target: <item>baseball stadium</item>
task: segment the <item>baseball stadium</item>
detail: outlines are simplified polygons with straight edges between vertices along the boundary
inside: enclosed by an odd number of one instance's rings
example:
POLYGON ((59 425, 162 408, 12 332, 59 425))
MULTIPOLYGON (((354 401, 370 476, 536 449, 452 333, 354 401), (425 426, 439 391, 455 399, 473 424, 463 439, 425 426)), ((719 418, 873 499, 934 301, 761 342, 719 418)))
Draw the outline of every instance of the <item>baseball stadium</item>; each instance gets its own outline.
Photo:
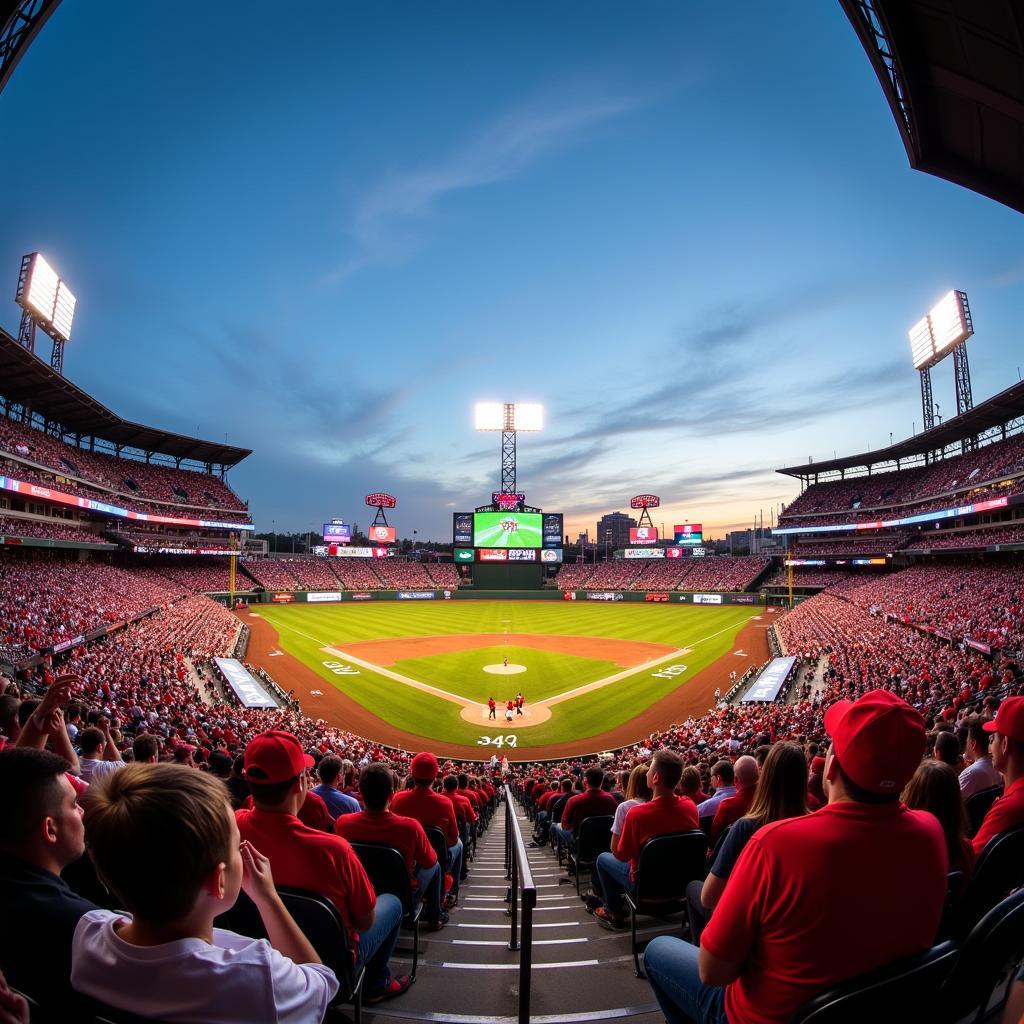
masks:
MULTIPOLYGON (((355 1022, 359 1024, 580 1024, 607 1021, 731 1024, 1024 1020, 1024 386, 978 342, 985 302, 944 283, 925 307, 907 306, 899 400, 919 419, 881 446, 784 464, 767 440, 732 465, 725 404, 691 440, 714 464, 709 484, 673 471, 648 479, 650 458, 672 469, 686 445, 659 447, 607 398, 637 467, 595 504, 577 467, 609 447, 559 449, 560 391, 599 405, 616 384, 579 385, 572 359, 546 402, 477 400, 447 378, 428 378, 437 408, 460 404, 474 431, 442 438, 433 454, 385 423, 387 404, 408 385, 398 372, 362 407, 376 446, 403 450, 433 478, 429 492, 362 448, 355 483, 310 509, 287 464, 326 438, 290 437, 284 463, 261 451, 261 419, 282 436, 293 421, 248 402, 215 402, 208 439, 184 430, 175 402, 125 368, 99 370, 90 310, 119 288, 114 270, 83 295, 58 231, 32 233, 12 214, 13 295, 0 328, 0 805, 0 1022, 355 1022), (791 497, 749 525, 731 481, 755 475, 791 497)), ((1024 212, 1024 4, 930 0, 839 0, 833 7, 889 137, 899 137, 913 170, 907 190, 968 197, 980 223, 1024 212)), ((785 420, 814 446, 827 414, 807 396, 830 387, 829 346, 821 344, 804 377, 728 394, 703 379, 715 402, 753 403, 751 438, 785 420)), ((47 43, 83 16, 58 0, 0 0, 0 114, 47 43)), ((200 345, 188 377, 236 376, 254 388, 265 338, 240 334, 244 360, 217 352, 207 313, 176 309, 166 318, 200 345)), ((455 164, 404 186, 394 206, 438 222, 455 164)), ((363 223, 364 256, 318 288, 399 260, 363 223)), ((511 178, 468 146, 465 189, 511 178)), ((705 336, 708 360, 729 359, 746 328, 730 313, 721 339, 705 336)), ((825 400, 872 419, 851 375, 825 400)), ((281 359, 274 386, 300 405, 295 366, 281 359)), ((509 371, 531 360, 527 346, 494 343, 509 371)), ((346 397, 331 394, 326 413, 355 433, 346 397)), ((173 357, 147 355, 153 382, 175 373, 173 357)), ((306 372, 351 358, 328 347, 306 372)), ((992 287, 1013 290, 1018 269, 992 287)))

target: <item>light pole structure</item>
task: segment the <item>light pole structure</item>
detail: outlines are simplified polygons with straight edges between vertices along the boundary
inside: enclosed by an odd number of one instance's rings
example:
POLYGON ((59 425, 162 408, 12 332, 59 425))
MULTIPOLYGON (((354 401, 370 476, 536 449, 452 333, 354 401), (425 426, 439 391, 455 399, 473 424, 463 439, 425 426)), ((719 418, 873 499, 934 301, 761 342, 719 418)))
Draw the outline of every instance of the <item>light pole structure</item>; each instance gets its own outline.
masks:
POLYGON ((518 431, 539 431, 543 429, 543 406, 535 403, 515 403, 477 402, 474 411, 474 424, 477 431, 501 432, 501 494, 516 494, 516 440, 518 431))

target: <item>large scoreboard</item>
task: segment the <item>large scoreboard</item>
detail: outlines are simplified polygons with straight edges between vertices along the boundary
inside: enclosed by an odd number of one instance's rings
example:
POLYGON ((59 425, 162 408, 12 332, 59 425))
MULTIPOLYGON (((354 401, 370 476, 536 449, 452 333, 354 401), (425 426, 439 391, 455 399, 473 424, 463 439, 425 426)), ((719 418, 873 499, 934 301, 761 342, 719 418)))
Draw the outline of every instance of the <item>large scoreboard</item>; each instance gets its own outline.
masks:
POLYGON ((556 564, 562 562, 563 514, 506 510, 457 513, 453 514, 453 537, 454 557, 455 563, 506 563, 510 562, 556 564))

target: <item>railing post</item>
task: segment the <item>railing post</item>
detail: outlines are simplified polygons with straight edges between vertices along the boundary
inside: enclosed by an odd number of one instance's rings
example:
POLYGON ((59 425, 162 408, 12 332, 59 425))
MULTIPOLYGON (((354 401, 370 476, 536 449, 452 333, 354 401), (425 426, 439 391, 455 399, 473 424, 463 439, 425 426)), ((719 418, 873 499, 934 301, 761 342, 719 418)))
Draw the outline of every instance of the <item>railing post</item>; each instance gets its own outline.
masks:
POLYGON ((529 1024, 530 1018, 531 980, 532 958, 532 918, 536 897, 536 889, 524 890, 523 897, 522 939, 520 951, 519 992, 518 1020, 519 1024, 529 1024))

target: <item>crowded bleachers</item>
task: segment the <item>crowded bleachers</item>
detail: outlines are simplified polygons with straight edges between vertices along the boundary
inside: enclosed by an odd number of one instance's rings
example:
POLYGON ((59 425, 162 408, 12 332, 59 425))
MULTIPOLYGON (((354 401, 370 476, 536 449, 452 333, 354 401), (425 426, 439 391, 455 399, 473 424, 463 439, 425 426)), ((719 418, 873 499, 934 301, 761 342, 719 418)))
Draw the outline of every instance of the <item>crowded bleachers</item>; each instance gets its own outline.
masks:
POLYGON ((44 520, 0 515, 0 536, 19 537, 100 543, 108 542, 105 537, 92 531, 84 524, 80 526, 70 522, 57 519, 44 520))
POLYGON ((382 583, 386 589, 412 590, 417 589, 433 589, 435 584, 428 574, 424 565, 418 562, 409 562, 393 558, 376 560, 374 568, 382 583))
POLYGON ((300 586, 300 582, 293 568, 295 563, 289 560, 268 558, 246 560, 246 570, 260 586, 270 590, 297 590, 300 586))
POLYGON ((335 572, 345 589, 356 591, 384 589, 384 584, 375 571, 375 564, 377 560, 353 558, 337 558, 333 567, 335 572))
POLYGON ((1024 544, 1024 523, 1016 525, 998 526, 965 530, 933 530, 921 531, 908 545, 908 549, 955 549, 982 548, 990 545, 1015 544, 1024 544))
MULTIPOLYGON (((108 455, 75 447, 30 426, 0 416, 0 448, 10 454, 48 468, 63 478, 71 477, 127 498, 146 499, 176 505, 196 507, 243 514, 241 518, 248 519, 246 505, 234 494, 223 480, 210 474, 108 455)), ((12 465, 21 465, 13 474, 23 479, 32 479, 31 470, 12 459, 12 465)), ((61 489, 67 490, 75 484, 61 482, 61 489)), ((46 477, 36 476, 42 483, 46 477)))
MULTIPOLYGON (((229 559, 216 556, 168 556, 148 559, 146 564, 156 573, 191 593, 226 592, 230 590, 230 570, 229 559)), ((244 562, 238 561, 234 588, 238 592, 250 591, 258 585, 247 573, 244 562)))

